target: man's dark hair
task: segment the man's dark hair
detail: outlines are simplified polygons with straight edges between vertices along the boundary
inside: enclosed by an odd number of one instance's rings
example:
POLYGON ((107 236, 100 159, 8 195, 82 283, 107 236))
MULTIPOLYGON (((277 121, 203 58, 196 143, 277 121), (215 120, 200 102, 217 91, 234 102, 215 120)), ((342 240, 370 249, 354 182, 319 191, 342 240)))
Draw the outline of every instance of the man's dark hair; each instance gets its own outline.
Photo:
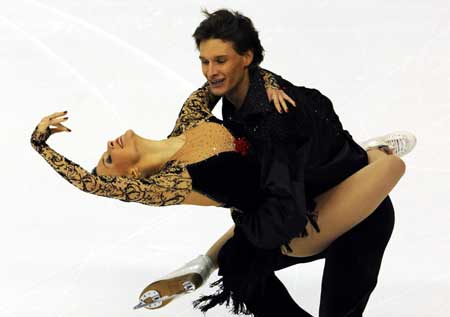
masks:
POLYGON ((210 14, 205 8, 201 12, 207 17, 199 24, 193 35, 198 50, 200 45, 203 40, 214 39, 220 39, 225 41, 229 41, 233 43, 233 47, 237 53, 241 55, 249 50, 253 51, 254 57, 250 67, 256 67, 263 61, 264 55, 264 50, 259 39, 258 32, 254 27, 252 21, 247 17, 236 11, 221 9, 210 14))

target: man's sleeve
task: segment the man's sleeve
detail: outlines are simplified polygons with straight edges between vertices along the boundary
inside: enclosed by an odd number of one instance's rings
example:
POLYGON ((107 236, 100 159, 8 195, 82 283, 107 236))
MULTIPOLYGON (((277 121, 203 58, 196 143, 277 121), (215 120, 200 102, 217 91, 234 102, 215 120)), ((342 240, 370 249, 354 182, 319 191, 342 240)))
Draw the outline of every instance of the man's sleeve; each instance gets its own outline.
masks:
POLYGON ((312 199, 306 200, 304 184, 304 170, 308 152, 308 138, 299 138, 289 140, 278 140, 274 138, 269 138, 263 141, 257 141, 253 143, 261 168, 261 180, 260 184, 263 196, 256 210, 245 211, 238 221, 238 225, 252 244, 259 248, 268 249, 278 248, 282 245, 286 245, 294 238, 307 235, 306 226, 309 220, 318 231, 314 216, 315 203, 312 199))

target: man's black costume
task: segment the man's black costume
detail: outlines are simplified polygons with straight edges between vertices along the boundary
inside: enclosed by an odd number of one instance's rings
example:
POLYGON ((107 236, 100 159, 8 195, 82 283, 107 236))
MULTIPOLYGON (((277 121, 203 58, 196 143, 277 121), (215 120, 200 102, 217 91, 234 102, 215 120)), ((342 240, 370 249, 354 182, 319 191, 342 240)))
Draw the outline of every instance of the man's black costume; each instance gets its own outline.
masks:
POLYGON ((314 197, 332 188, 368 164, 367 154, 343 127, 333 108, 331 101, 317 90, 295 86, 275 74, 278 84, 297 104, 289 113, 279 114, 268 101, 263 79, 259 71, 251 70, 249 90, 242 106, 237 110, 227 99, 223 98, 223 124, 237 137, 246 137, 250 146, 250 156, 258 161, 261 187, 257 189, 249 188, 247 202, 233 211, 233 218, 236 224, 235 234, 223 247, 219 254, 219 274, 223 278, 212 285, 220 285, 220 290, 215 295, 202 297, 196 304, 204 310, 231 300, 234 312, 252 313, 256 316, 279 316, 281 310, 284 316, 311 316, 296 304, 273 272, 295 264, 325 259, 321 293, 320 316, 361 316, 371 293, 376 285, 383 255, 393 229, 394 221, 394 209, 388 196, 369 217, 333 242, 326 250, 315 256, 300 258, 285 256, 280 251, 280 246, 288 244, 291 239, 307 234, 305 227, 308 221, 318 230, 315 220, 316 215, 314 197))

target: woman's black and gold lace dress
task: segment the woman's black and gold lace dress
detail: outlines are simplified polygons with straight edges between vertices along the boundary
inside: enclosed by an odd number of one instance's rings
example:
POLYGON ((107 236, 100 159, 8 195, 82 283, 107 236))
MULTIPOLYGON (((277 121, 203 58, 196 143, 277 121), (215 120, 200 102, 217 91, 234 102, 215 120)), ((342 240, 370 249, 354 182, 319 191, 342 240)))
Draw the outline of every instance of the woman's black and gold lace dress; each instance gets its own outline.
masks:
MULTIPOLYGON (((210 94, 207 84, 193 92, 183 105, 174 128, 169 137, 174 137, 185 133, 186 141, 182 147, 163 167, 159 172, 145 179, 136 179, 124 176, 100 176, 94 175, 54 150, 46 142, 50 135, 49 129, 44 133, 40 133, 36 130, 32 133, 31 142, 33 147, 63 178, 82 191, 100 196, 118 199, 127 202, 134 202, 156 206, 165 206, 181 204, 188 200, 190 204, 211 205, 244 209, 247 201, 256 202, 245 197, 255 197, 257 189, 258 169, 251 161, 248 156, 239 149, 239 145, 242 140, 236 140, 222 122, 211 114, 212 109, 219 99, 210 94), (249 189, 255 192, 250 194, 249 189)), ((270 73, 260 70, 268 86, 277 87, 270 73)))

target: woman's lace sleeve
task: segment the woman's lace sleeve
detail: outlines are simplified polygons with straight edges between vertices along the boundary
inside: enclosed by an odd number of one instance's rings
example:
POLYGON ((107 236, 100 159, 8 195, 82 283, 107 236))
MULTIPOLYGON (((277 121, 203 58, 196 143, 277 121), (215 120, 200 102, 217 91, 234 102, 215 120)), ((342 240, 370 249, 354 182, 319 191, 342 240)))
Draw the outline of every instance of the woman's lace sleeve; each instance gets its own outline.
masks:
POLYGON ((48 128, 45 133, 40 133, 36 128, 31 138, 31 143, 34 149, 46 160, 49 165, 67 181, 82 191, 96 195, 101 196, 118 199, 127 202, 134 202, 156 206, 165 206, 179 204, 184 201, 185 197, 192 191, 192 181, 186 169, 181 165, 174 162, 170 162, 157 174, 145 179, 137 179, 121 176, 97 176, 90 173, 75 163, 55 151, 46 144, 46 140, 50 135, 50 131, 48 128))
POLYGON ((212 111, 214 107, 220 99, 220 97, 212 95, 210 92, 208 83, 207 83, 192 93, 183 105, 173 130, 168 137, 173 137, 182 134, 187 130, 198 124, 198 123, 207 119, 213 116, 212 111))
POLYGON ((276 78, 276 76, 275 74, 264 69, 260 68, 260 73, 264 81, 264 85, 266 89, 269 88, 276 89, 280 89, 279 83, 276 78))

